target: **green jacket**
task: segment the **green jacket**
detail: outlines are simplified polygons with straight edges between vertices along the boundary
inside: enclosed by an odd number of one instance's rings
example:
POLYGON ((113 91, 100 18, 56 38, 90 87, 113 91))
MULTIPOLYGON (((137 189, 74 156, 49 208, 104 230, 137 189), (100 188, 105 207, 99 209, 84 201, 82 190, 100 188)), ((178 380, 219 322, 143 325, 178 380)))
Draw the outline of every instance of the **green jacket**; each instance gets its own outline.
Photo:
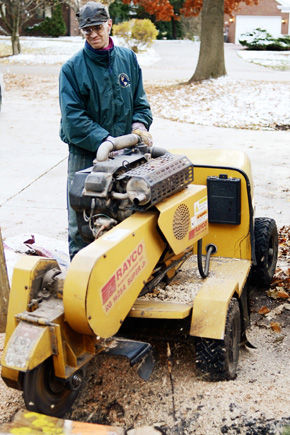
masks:
POLYGON ((63 141, 69 145, 70 152, 79 154, 96 152, 98 147, 108 135, 115 137, 126 134, 131 133, 131 122, 141 122, 149 129, 152 122, 152 113, 143 87, 142 74, 135 54, 127 48, 115 46, 109 50, 103 51, 91 50, 87 44, 62 66, 59 79, 60 93, 60 105, 62 117, 61 121, 60 136, 63 141))

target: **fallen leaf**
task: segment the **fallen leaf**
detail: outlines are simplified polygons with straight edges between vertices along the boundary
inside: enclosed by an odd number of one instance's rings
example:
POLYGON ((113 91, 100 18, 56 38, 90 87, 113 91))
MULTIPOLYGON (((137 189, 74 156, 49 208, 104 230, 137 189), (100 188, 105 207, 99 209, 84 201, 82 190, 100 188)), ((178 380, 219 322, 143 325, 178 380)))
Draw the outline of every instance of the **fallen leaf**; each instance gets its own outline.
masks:
POLYGON ((289 294, 283 289, 280 290, 279 288, 277 295, 278 298, 285 298, 285 299, 289 298, 289 294))
POLYGON ((266 292, 267 296, 273 298, 273 299, 284 298, 286 299, 289 298, 289 294, 282 288, 284 287, 276 287, 275 289, 271 289, 266 292))
POLYGON ((283 313, 284 309, 284 305, 282 304, 276 307, 270 312, 266 314, 266 316, 269 320, 273 318, 277 315, 279 315, 283 313))
POLYGON ((270 312, 271 311, 268 307, 264 306, 259 309, 259 314, 264 315, 270 312))
POLYGON ((279 333, 281 332, 281 328, 278 322, 271 322, 271 324, 270 324, 273 331, 279 333))

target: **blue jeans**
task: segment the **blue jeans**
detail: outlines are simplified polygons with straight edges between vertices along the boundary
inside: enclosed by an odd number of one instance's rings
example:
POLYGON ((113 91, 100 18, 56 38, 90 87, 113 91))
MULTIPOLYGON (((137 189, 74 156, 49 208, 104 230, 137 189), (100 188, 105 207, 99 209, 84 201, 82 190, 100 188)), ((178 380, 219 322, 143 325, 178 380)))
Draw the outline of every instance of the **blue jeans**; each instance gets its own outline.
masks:
POLYGON ((77 222, 76 212, 71 208, 69 198, 69 194, 75 173, 79 171, 87 168, 93 166, 93 161, 95 157, 94 152, 90 155, 86 154, 77 154, 69 153, 68 164, 67 189, 67 198, 68 220, 68 233, 69 253, 71 261, 77 252, 88 244, 82 238, 79 232, 77 222))

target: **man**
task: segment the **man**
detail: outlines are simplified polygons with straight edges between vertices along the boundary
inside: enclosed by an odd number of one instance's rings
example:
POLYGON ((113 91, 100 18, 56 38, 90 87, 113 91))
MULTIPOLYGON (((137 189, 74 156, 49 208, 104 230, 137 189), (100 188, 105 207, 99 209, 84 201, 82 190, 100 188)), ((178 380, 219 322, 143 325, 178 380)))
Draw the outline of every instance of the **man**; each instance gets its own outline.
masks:
POLYGON ((147 132, 152 122, 152 116, 149 104, 143 88, 142 75, 135 53, 127 48, 114 46, 113 40, 109 37, 112 24, 107 8, 100 3, 90 1, 77 12, 77 18, 81 31, 86 39, 84 47, 63 65, 60 74, 60 105, 62 117, 60 133, 61 139, 69 146, 68 178, 69 251, 71 259, 86 243, 82 240, 77 227, 76 215, 69 203, 69 192, 75 172, 92 166, 99 145, 108 139, 130 133, 137 130, 143 132, 145 141, 149 134, 147 132))

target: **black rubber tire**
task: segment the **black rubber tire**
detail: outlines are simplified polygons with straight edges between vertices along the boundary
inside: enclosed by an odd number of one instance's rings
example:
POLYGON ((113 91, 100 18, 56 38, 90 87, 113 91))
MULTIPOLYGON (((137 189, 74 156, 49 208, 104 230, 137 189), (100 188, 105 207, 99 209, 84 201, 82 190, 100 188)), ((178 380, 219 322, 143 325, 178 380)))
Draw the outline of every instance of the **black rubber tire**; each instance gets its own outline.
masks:
POLYGON ((253 284, 259 287, 269 287, 275 272, 278 254, 278 233, 276 223, 274 219, 261 217, 255 219, 254 236, 255 234, 255 252, 257 264, 252 267, 252 278, 251 280, 253 284))
POLYGON ((60 418, 70 409, 77 396, 80 389, 72 390, 55 378, 52 359, 50 357, 34 369, 24 374, 23 392, 26 408, 31 411, 40 413, 60 418))
POLYGON ((222 340, 203 338, 198 338, 195 345, 196 355, 196 375, 206 381, 213 381, 232 380, 236 378, 236 373, 238 364, 241 333, 241 318, 238 300, 232 299, 229 305, 226 322, 224 339, 222 340))

